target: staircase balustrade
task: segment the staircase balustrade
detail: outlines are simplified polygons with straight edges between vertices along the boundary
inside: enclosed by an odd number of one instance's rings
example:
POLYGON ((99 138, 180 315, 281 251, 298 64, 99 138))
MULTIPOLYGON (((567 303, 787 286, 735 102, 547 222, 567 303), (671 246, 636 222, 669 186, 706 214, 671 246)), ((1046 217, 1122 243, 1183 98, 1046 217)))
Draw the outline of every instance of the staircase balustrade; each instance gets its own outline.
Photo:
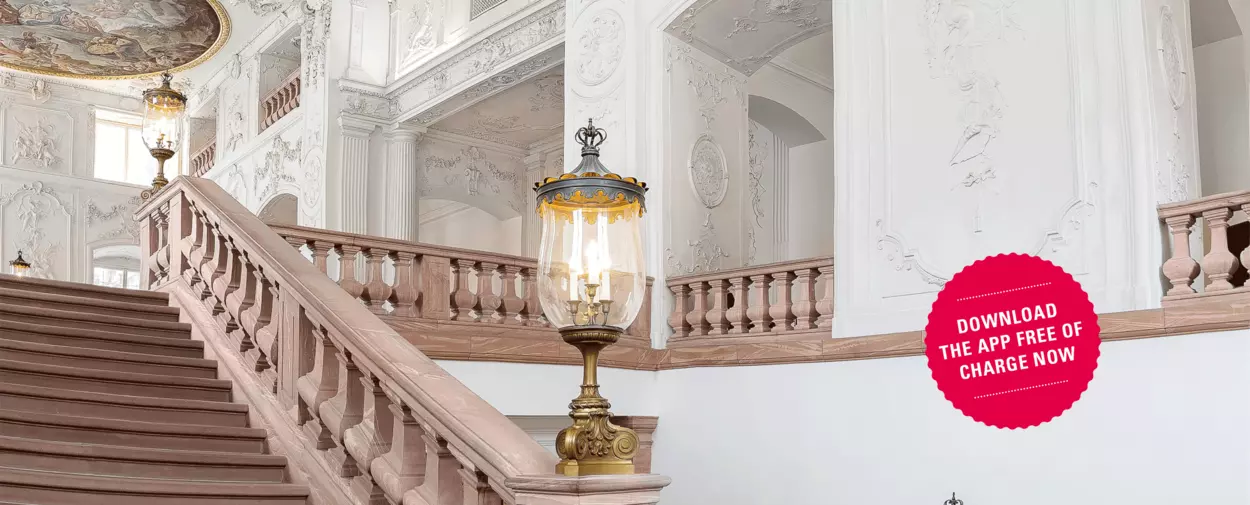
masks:
POLYGON ((259 131, 263 131, 300 105, 301 77, 300 70, 296 69, 285 81, 266 96, 261 102, 260 125, 259 131))
POLYGON ((773 335, 793 335, 829 332, 832 324, 833 294, 833 258, 814 258, 668 278, 667 285, 675 299, 674 309, 668 320, 674 332, 668 347, 730 342, 743 339, 743 335, 752 334, 751 338, 773 335))
POLYGON ((266 425, 288 423, 303 432, 301 449, 318 456, 333 475, 311 484, 334 487, 357 503, 423 503, 431 505, 546 503, 543 489, 573 489, 573 495, 635 493, 620 504, 654 503, 668 479, 653 475, 600 478, 600 485, 582 484, 552 474, 557 459, 518 427, 409 343, 376 315, 385 305, 443 320, 472 299, 474 313, 485 311, 484 324, 519 325, 535 323, 507 289, 497 296, 480 281, 478 293, 461 297, 452 308, 447 286, 453 257, 461 264, 459 272, 513 272, 532 285, 532 260, 448 251, 398 243, 384 247, 376 241, 329 241, 322 237, 279 236, 211 180, 181 176, 137 210, 145 259, 144 285, 170 291, 204 306, 198 310, 215 318, 216 330, 196 326, 206 339, 221 339, 255 369, 250 377, 234 379, 260 382, 277 396, 248 400, 280 403, 279 418, 265 418, 266 425), (338 284, 325 275, 326 258, 331 249, 343 254, 343 278, 338 284), (393 262, 397 280, 391 284, 378 281, 383 259, 393 262), (362 283, 354 277, 356 253, 364 253, 367 276, 362 283), (311 246, 312 264, 290 245, 300 242, 311 246))
POLYGON ((1250 191, 1238 191, 1182 202, 1160 205, 1158 211, 1160 220, 1165 223, 1171 238, 1171 256, 1163 265, 1162 270, 1171 285, 1165 293, 1164 302, 1200 296, 1193 284, 1200 274, 1204 275, 1204 294, 1216 294, 1242 288, 1233 284, 1233 277, 1241 265, 1250 265, 1250 247, 1240 251, 1240 259, 1229 249, 1228 232, 1230 222, 1239 211, 1250 218, 1250 191), (1200 217, 1209 237, 1210 249, 1200 260, 1195 258, 1190 246, 1191 230, 1200 217))
MULTIPOLYGON (((328 275, 337 272, 339 285, 373 312, 388 321, 392 318, 513 326, 519 331, 537 330, 555 339, 558 335, 543 316, 537 293, 537 259, 398 240, 380 237, 285 225, 269 226, 295 248, 308 251, 316 267, 328 275)), ((649 279, 644 304, 634 323, 626 330, 626 337, 649 346, 651 278, 649 279)))
POLYGON ((214 138, 204 147, 193 155, 189 164, 189 173, 195 177, 202 177, 215 166, 215 159, 216 141, 214 138))

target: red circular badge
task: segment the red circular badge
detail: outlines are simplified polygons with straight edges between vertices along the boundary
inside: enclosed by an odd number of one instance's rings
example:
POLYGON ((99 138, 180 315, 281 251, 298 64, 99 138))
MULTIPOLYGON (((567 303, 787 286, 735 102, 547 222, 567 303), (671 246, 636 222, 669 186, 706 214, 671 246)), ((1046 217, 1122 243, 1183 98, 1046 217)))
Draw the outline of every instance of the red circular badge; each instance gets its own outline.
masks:
POLYGON ((1091 301, 1075 280, 1058 266, 1035 256, 1010 254, 988 257, 965 268, 946 283, 932 307, 925 333, 926 353, 933 378, 952 405, 976 421, 1000 428, 1026 428, 1047 422, 1070 408, 1086 389, 1096 367, 1099 354, 1100 330, 1091 301))

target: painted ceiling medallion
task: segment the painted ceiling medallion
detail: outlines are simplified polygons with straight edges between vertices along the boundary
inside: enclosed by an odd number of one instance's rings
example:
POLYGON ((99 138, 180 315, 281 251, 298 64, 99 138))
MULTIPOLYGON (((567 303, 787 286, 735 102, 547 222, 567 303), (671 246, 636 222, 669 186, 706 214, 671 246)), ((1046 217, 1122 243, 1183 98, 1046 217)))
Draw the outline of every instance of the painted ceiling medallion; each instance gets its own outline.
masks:
POLYGON ((202 63, 218 51, 228 38, 230 25, 226 10, 215 0, 0 0, 0 66, 34 73, 81 79, 130 79, 155 75, 165 71, 180 71, 202 63))

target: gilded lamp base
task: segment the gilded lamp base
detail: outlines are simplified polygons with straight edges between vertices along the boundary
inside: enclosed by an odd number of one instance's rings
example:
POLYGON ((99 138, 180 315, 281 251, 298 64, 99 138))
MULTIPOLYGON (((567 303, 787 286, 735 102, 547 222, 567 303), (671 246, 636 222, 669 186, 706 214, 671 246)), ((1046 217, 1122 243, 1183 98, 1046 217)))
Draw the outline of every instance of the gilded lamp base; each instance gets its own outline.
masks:
POLYGON ((158 162, 158 167, 157 172, 152 182, 152 188, 141 191, 141 200, 146 201, 159 192, 169 183, 164 174, 164 165, 166 161, 174 156, 174 151, 169 149, 157 148, 153 148, 149 150, 151 154, 158 162))
POLYGON ((597 380, 597 363, 600 350, 617 341, 621 333, 620 329, 607 326, 575 326, 560 329, 560 334, 564 341, 579 349, 584 359, 584 377, 580 395, 570 403, 573 425, 560 431, 556 439, 556 448, 561 460, 556 467, 556 473, 568 476, 609 475, 634 474, 633 459, 639 447, 638 437, 633 430, 610 423, 610 403, 600 395, 597 380))

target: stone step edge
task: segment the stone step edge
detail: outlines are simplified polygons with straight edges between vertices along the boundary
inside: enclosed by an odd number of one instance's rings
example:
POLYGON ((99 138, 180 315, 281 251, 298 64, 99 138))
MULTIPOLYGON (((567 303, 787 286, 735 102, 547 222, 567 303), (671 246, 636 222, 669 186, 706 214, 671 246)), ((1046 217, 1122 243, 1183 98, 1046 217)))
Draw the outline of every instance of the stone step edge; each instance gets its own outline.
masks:
POLYGON ((0 304, 0 316, 7 315, 15 316, 34 317, 46 319, 83 322, 127 328, 150 330, 159 330, 180 332, 184 331, 188 333, 188 338, 192 326, 188 323, 165 321, 157 321, 133 317, 113 315, 103 315, 48 308, 0 304))
POLYGON ((124 395, 25 385, 0 382, 0 394, 58 401, 103 404, 118 406, 141 408, 149 410, 161 410, 193 412, 233 413, 246 414, 249 409, 247 405, 229 402, 222 402, 203 400, 124 395))
POLYGON ((176 436, 186 438, 215 439, 266 440, 267 432, 263 429, 256 428, 228 427, 205 425, 191 425, 149 422, 28 412, 0 409, 0 421, 39 426, 53 426, 78 429, 161 436, 176 436))
POLYGON ((130 372, 120 372, 108 370, 89 369, 23 362, 5 359, 0 359, 0 370, 6 370, 20 373, 57 376, 74 379, 105 382, 127 383, 141 386, 164 387, 172 389, 195 389, 224 391, 228 392, 232 390, 232 384, 229 380, 146 374, 130 372))
POLYGON ((0 274, 0 285, 12 285, 25 286, 33 288, 51 288, 83 293, 90 293, 94 295, 107 295, 125 297, 147 301, 153 304, 167 305, 169 298, 167 293, 152 291, 117 288, 82 283, 45 279, 28 278, 17 277, 10 274, 0 274))
POLYGON ((204 346, 203 342, 186 338, 164 337, 129 334, 98 330, 74 328, 43 324, 38 324, 0 319, 0 331, 7 330, 77 338, 107 340, 145 345, 202 349, 204 346))
POLYGON ((139 365, 151 365, 168 367, 210 370, 217 370, 217 365, 215 361, 201 358, 192 358, 172 356, 154 355, 113 350, 101 350, 61 345, 30 342, 8 339, 0 334, 0 349, 5 349, 13 351, 72 357, 122 363, 131 363, 139 365))
POLYGON ((0 486, 6 485, 24 487, 81 491, 88 493, 187 496, 197 496, 231 498, 306 498, 310 492, 305 486, 285 483, 248 483, 225 481, 199 481, 144 479, 50 472, 0 467, 0 486))
POLYGON ((166 449, 71 442, 13 437, 0 435, 0 451, 5 451, 63 456, 86 459, 172 464, 191 466, 228 466, 270 468, 285 468, 287 464, 286 457, 276 455, 203 451, 175 449, 166 449))
POLYGON ((109 298, 90 296, 77 296, 24 290, 5 287, 0 283, 0 299, 7 297, 53 303, 89 306, 101 308, 161 315, 178 315, 181 311, 176 307, 171 306, 128 302, 109 298))

